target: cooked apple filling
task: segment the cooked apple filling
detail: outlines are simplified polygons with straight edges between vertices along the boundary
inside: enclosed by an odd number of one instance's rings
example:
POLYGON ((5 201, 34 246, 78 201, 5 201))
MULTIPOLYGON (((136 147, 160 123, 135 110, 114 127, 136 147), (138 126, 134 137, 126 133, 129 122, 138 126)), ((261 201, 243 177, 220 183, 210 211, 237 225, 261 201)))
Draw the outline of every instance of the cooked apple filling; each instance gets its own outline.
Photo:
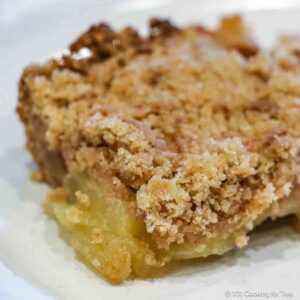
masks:
MULTIPOLYGON (((113 283, 119 283, 130 276, 151 277, 161 273, 161 267, 167 267, 174 260, 188 259, 213 255, 221 255, 235 246, 243 247, 247 242, 246 232, 250 230, 243 227, 231 233, 221 233, 213 239, 204 240, 193 243, 186 241, 180 244, 172 244, 168 250, 160 249, 155 245, 146 229, 142 218, 137 218, 134 212, 135 202, 134 194, 120 200, 111 190, 104 190, 85 175, 79 174, 73 174, 66 177, 64 183, 64 188, 58 188, 49 193, 45 206, 46 210, 58 220, 70 233, 70 241, 73 247, 79 252, 83 259, 95 268, 109 280, 113 283)), ((278 217, 278 211, 283 215, 297 213, 300 209, 298 198, 300 190, 288 199, 281 200, 280 207, 271 207, 255 221, 257 225, 268 217, 278 217)))
POLYGON ((45 203, 46 210, 55 217, 71 233, 70 242, 86 261, 113 283, 119 283, 131 275, 142 277, 148 277, 155 276, 159 271, 158 269, 164 266, 173 259, 184 259, 223 253, 233 247, 236 239, 245 237, 242 230, 235 234, 225 237, 217 237, 211 241, 194 244, 186 242, 180 245, 173 244, 168 250, 159 249, 151 239, 141 218, 137 218, 134 212, 135 202, 134 195, 130 195, 127 199, 120 199, 109 191, 104 191, 96 184, 85 176, 81 175, 72 175, 66 177, 64 189, 59 188, 49 194, 45 203))
POLYGON ((239 16, 222 19, 218 29, 213 31, 197 25, 180 29, 169 22, 155 19, 151 21, 149 37, 142 37, 130 27, 117 33, 105 24, 94 26, 70 46, 68 55, 40 66, 28 66, 21 79, 18 112, 26 127, 27 145, 40 168, 42 176, 33 176, 57 187, 47 197, 46 208, 70 233, 71 243, 86 261, 113 283, 118 283, 131 276, 145 277, 157 275, 173 261, 224 253, 235 246, 241 247, 247 244, 249 231, 267 218, 275 218, 300 211, 299 186, 300 180, 300 40, 294 37, 282 37, 271 52, 262 51, 253 41, 239 16))

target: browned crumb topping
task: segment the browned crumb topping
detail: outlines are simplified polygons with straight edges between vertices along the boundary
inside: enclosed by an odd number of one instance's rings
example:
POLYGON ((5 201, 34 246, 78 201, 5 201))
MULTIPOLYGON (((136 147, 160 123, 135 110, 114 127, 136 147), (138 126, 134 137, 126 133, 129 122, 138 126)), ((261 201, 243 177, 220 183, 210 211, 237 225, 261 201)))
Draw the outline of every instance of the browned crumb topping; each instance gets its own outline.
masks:
POLYGON ((103 241, 103 235, 100 228, 94 228, 92 232, 91 241, 92 244, 101 244, 103 241))
POLYGON ((48 192, 47 196, 47 200, 51 202, 62 202, 66 200, 68 196, 68 192, 65 188, 59 187, 54 189, 49 192, 48 192))
POLYGON ((89 207, 90 205, 90 200, 88 195, 79 190, 75 192, 75 195, 78 201, 86 207, 89 207))
MULTIPOLYGON (((97 180, 104 174, 118 190, 133 190, 136 194, 136 212, 144 217, 147 231, 152 234, 159 247, 167 247, 173 242, 180 243, 186 238, 192 241, 203 238, 212 238, 221 231, 228 232, 245 225, 250 228, 257 217, 274 202, 288 195, 299 181, 300 167, 299 155, 300 141, 300 41, 296 38, 283 38, 271 53, 258 52, 258 48, 252 43, 239 17, 223 20, 219 30, 212 32, 196 26, 179 30, 168 23, 152 23, 152 32, 149 39, 142 39, 132 30, 118 35, 103 25, 86 33, 70 49, 76 52, 83 47, 89 48, 92 54, 89 61, 78 62, 65 58, 63 65, 39 74, 27 70, 26 85, 33 104, 33 114, 39 116, 47 125, 46 138, 50 149, 59 150, 62 154, 69 172, 84 171, 97 180), (120 46, 112 47, 113 41, 120 46)), ((76 222, 80 216, 73 208, 68 214, 70 221, 76 222)), ((247 242, 246 237, 237 237, 236 244, 242 246, 247 242)), ((78 193, 77 198, 83 203, 87 201, 86 196, 78 193)))
POLYGON ((32 181, 39 182, 43 182, 45 179, 41 171, 33 171, 32 170, 31 175, 30 177, 32 181))
POLYGON ((243 234, 241 235, 237 235, 235 238, 235 243, 237 247, 241 248, 247 245, 249 238, 249 237, 243 234))
POLYGON ((80 222, 80 216, 82 212, 76 207, 72 206, 71 207, 66 209, 65 211, 67 220, 70 222, 75 224, 80 222))

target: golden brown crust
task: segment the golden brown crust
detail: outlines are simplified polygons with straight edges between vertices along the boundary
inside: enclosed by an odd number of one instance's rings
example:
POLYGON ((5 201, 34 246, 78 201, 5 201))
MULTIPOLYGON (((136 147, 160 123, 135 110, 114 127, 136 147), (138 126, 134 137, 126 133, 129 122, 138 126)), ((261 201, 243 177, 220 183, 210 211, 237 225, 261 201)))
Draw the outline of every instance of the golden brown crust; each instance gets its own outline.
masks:
MULTIPOLYGON (((120 194, 132 191, 136 194, 136 211, 144 218, 148 232, 152 234, 159 247, 166 248, 173 242, 181 243, 185 239, 193 240, 213 238, 221 232, 228 234, 243 226, 251 227, 257 218, 276 201, 288 196, 297 182, 300 169, 299 157, 300 131, 298 119, 300 90, 298 80, 300 65, 297 52, 298 44, 284 41, 270 54, 260 53, 252 41, 239 16, 223 20, 219 29, 212 31, 196 26, 179 29, 166 21, 152 20, 149 38, 141 38, 132 28, 116 33, 104 24, 93 27, 70 46, 70 55, 41 67, 28 67, 21 80, 18 112, 26 126, 29 147, 49 183, 59 184, 64 172, 87 172, 94 180, 104 183, 103 178, 114 183, 120 194), (78 53, 83 49, 89 49, 89 55, 85 58, 78 59, 78 53), (53 153, 58 165, 53 168, 53 160, 49 153, 53 153)), ((239 240, 241 246, 245 241, 239 240)))

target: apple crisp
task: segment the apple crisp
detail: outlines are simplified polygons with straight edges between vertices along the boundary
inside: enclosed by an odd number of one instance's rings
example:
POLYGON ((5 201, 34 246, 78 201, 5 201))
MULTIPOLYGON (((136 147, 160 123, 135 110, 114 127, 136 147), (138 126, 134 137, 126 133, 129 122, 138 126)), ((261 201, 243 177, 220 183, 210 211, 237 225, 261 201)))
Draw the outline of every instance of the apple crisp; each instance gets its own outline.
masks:
POLYGON ((154 275, 171 261, 223 253, 232 248, 246 246, 248 239, 247 233, 264 220, 283 216, 300 211, 299 185, 300 181, 300 39, 296 37, 282 36, 271 52, 261 50, 254 42, 239 15, 222 19, 217 29, 213 30, 197 25, 180 28, 165 20, 151 19, 149 36, 143 37, 130 27, 116 33, 104 22, 91 28, 70 45, 68 54, 41 65, 31 65, 24 70, 19 87, 18 113, 26 128, 27 146, 41 171, 40 177, 55 187, 46 200, 46 208, 70 233, 71 243, 86 261, 113 283, 118 283, 131 276, 147 277, 154 275))

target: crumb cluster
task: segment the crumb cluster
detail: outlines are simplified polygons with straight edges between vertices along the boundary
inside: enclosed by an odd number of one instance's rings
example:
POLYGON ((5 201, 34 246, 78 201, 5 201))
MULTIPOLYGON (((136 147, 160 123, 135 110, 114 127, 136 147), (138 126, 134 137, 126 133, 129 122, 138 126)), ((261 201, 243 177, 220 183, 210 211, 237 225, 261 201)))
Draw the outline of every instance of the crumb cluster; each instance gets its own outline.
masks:
MULTIPOLYGON (((168 248, 172 242, 182 243, 186 239, 192 241, 214 237, 221 232, 229 233, 242 226, 251 227, 259 215, 273 203, 288 195, 299 181, 300 167, 300 40, 294 37, 283 37, 271 53, 264 53, 251 40, 239 17, 229 19, 225 19, 217 31, 212 31, 196 26, 179 29, 166 22, 153 21, 151 35, 147 38, 141 38, 133 31, 128 29, 118 35, 106 26, 88 32, 72 45, 71 50, 89 49, 91 53, 90 59, 76 60, 64 57, 62 62, 53 62, 43 67, 31 67, 26 71, 21 84, 21 99, 19 111, 24 120, 38 117, 46 124, 45 137, 49 150, 59 152, 63 159, 67 172, 86 172, 97 181, 101 175, 110 179, 119 190, 131 190, 136 194, 136 213, 144 218, 147 230, 160 248, 168 248), (30 100, 32 109, 29 114, 22 105, 26 102, 22 97, 30 100)), ((76 222, 80 216, 74 211, 70 211, 69 218, 76 222)), ((241 246, 248 242, 244 236, 235 242, 241 246)), ((77 194, 82 203, 88 203, 86 195, 77 194)), ((96 231, 93 238, 96 244, 99 239, 96 231)))

